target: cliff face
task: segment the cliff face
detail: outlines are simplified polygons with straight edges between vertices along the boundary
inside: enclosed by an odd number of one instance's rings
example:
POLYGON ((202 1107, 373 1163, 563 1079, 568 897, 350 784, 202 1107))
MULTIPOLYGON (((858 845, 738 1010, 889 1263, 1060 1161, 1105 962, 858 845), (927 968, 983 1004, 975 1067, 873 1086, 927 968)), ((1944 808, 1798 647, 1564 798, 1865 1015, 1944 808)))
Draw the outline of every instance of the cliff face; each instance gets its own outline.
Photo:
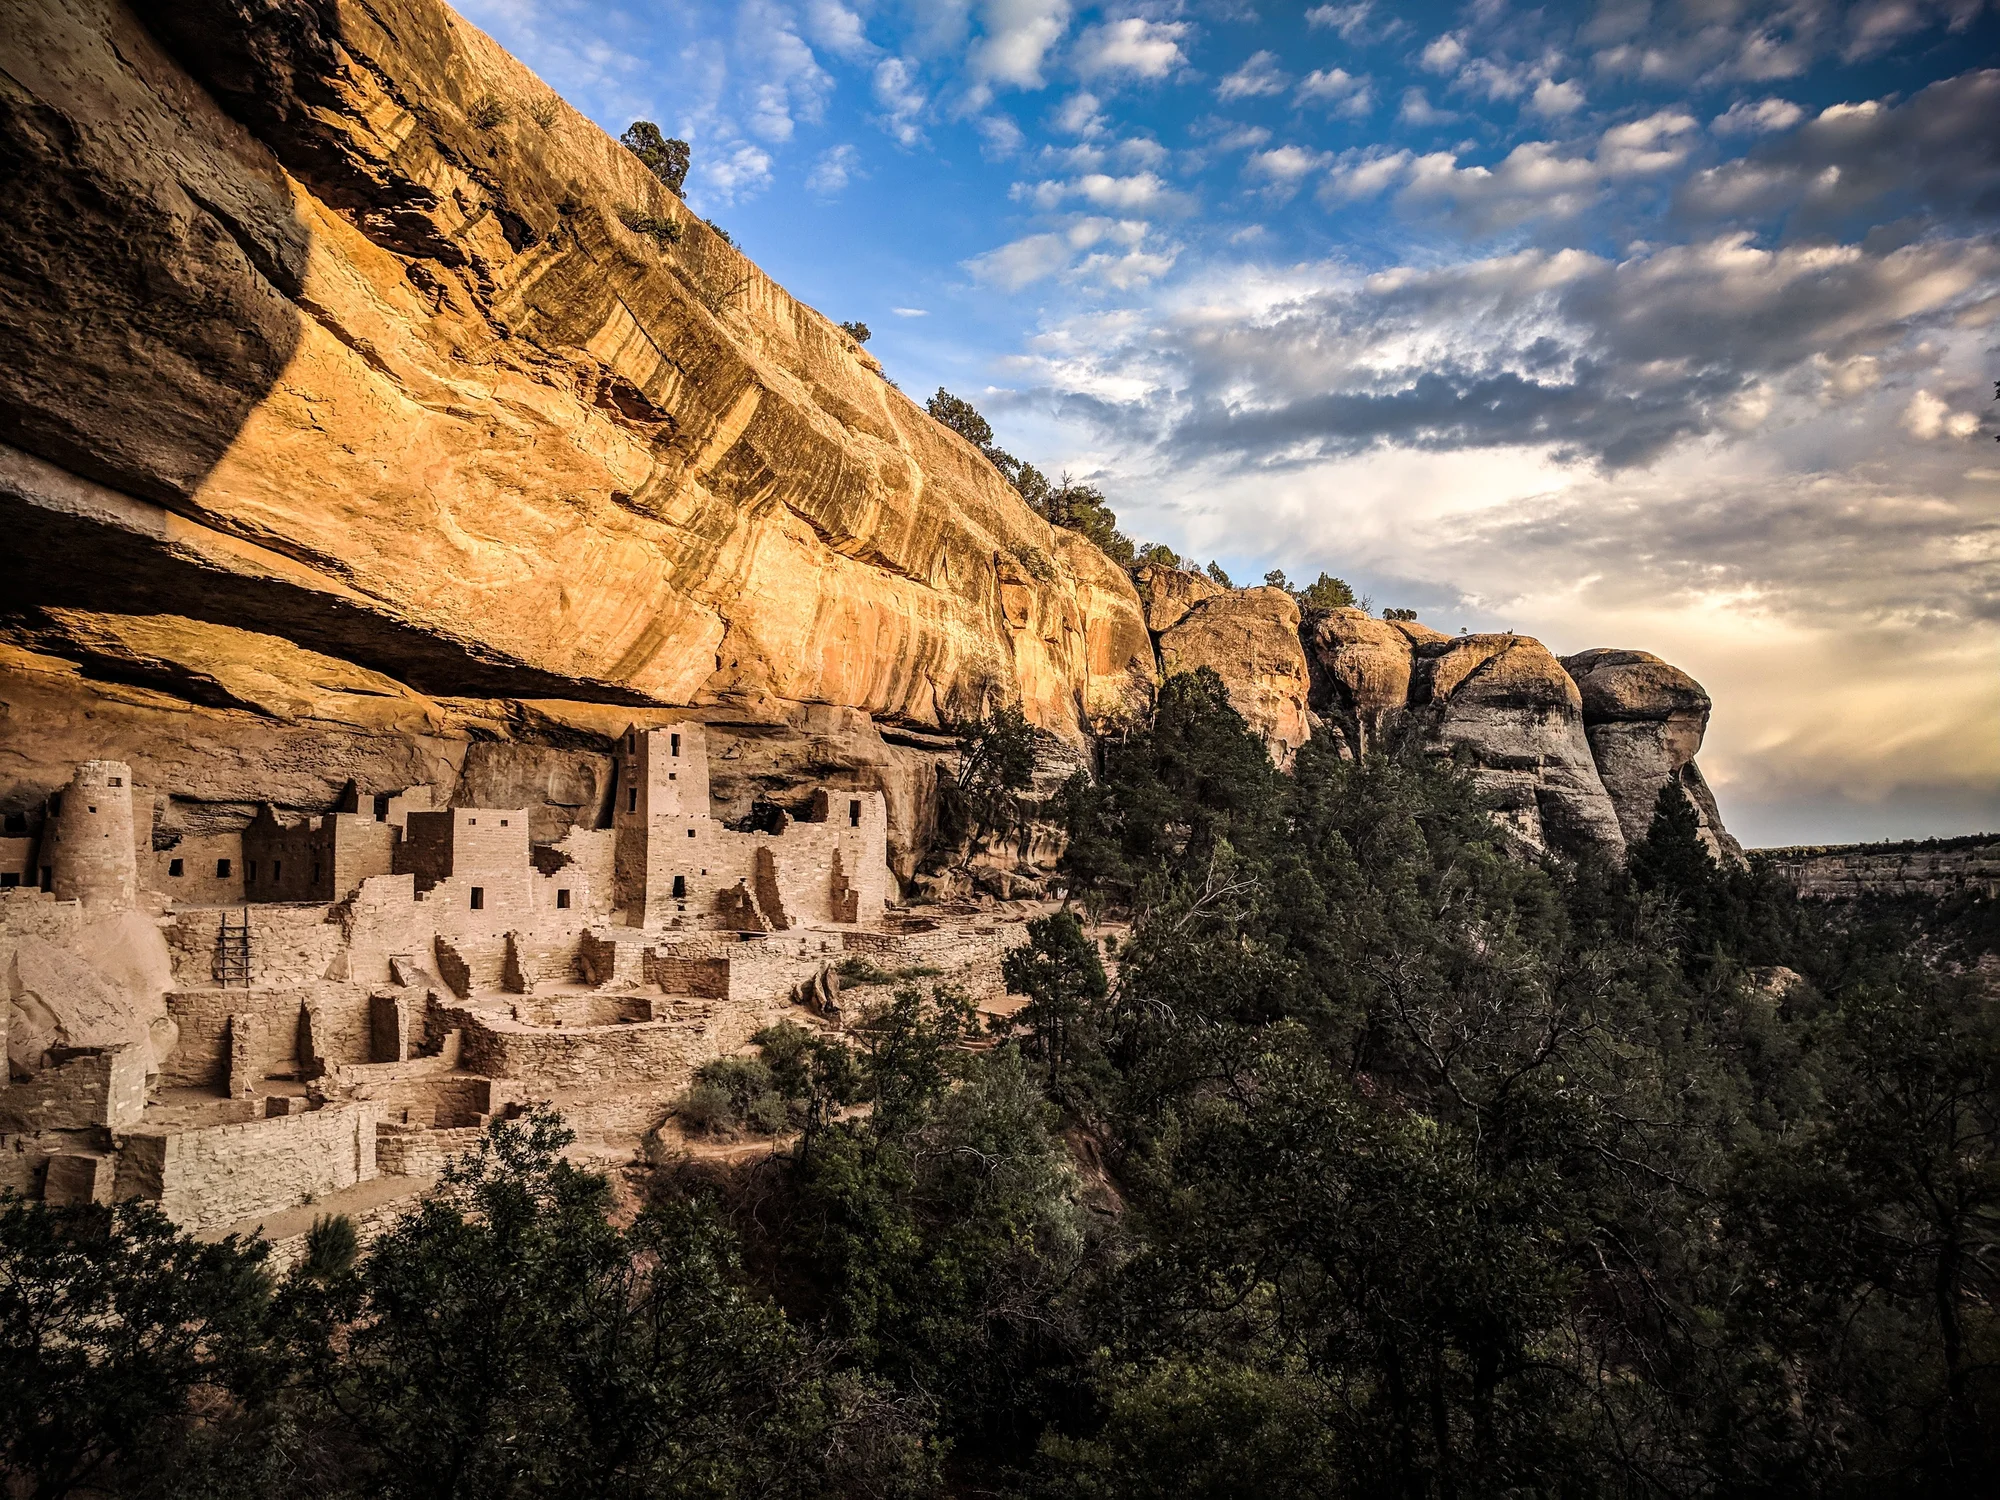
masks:
POLYGON ((16 540, 5 579, 15 606, 163 617, 280 637, 411 691, 655 705, 846 705, 918 724, 1016 695, 1034 722, 1069 739, 1144 700, 1154 663, 1135 590, 1093 546, 1038 520, 978 454, 895 391, 836 326, 790 297, 514 60, 435 0, 190 0, 56 5, 0 4, 0 137, 9 238, 0 251, 0 513, 16 540))

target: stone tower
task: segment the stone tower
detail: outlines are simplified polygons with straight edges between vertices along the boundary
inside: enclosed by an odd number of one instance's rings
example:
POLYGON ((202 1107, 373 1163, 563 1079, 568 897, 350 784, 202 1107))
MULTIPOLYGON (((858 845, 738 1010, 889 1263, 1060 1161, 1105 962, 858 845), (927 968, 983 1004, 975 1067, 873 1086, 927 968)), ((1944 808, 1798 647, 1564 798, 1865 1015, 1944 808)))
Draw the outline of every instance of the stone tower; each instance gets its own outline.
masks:
POLYGON ((59 899, 78 899, 88 911, 130 909, 136 904, 137 878, 130 768, 125 762, 94 760, 82 763, 60 797, 59 810, 48 820, 47 851, 41 862, 50 868, 52 890, 59 899))
POLYGON ((616 831, 615 904, 641 925, 653 926, 710 910, 719 874, 709 796, 709 769, 704 725, 684 723, 660 729, 627 731, 618 746, 613 825, 616 831))

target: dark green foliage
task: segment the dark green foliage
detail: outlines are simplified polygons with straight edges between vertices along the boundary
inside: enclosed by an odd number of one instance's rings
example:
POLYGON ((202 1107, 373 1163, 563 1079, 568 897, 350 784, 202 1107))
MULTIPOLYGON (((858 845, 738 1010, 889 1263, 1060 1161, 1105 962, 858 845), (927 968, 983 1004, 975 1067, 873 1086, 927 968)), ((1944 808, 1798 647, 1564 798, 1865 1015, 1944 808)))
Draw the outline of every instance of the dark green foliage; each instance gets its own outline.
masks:
POLYGON ((940 387, 926 404, 926 410, 933 418, 956 432, 990 458, 1000 451, 993 447, 994 434, 990 425, 972 404, 940 387))
POLYGON ((380 1496, 487 1495, 699 1496, 842 1493, 851 1483, 899 1485, 923 1471, 919 1446, 863 1383, 824 1374, 777 1310, 741 1287, 729 1233, 701 1204, 662 1204, 621 1230, 609 1220, 607 1180, 561 1158, 571 1133, 546 1112, 490 1129, 476 1153, 451 1166, 438 1192, 393 1226, 354 1272, 294 1292, 313 1319, 301 1322, 301 1340, 344 1329, 343 1349, 315 1342, 306 1361, 302 1402, 308 1420, 344 1434, 354 1488, 380 1496))
POLYGON ((1390 607, 1383 610, 1381 616, 1386 621, 1415 621, 1418 617, 1418 613, 1415 609, 1390 607))
POLYGON ((948 727, 960 744, 955 774, 940 778, 937 841, 945 849, 973 853, 989 838, 1011 832, 1022 818, 1021 795, 1032 783, 1036 757, 1036 732, 1017 704, 1003 704, 979 718, 951 722, 948 727))
POLYGON ((858 344, 865 345, 872 337, 872 331, 866 323, 856 320, 841 322, 838 326, 858 344))
POLYGON ((620 143, 630 150, 675 196, 684 196, 683 190, 691 159, 689 143, 677 138, 666 138, 653 121, 634 121, 620 137, 620 143))
POLYGON ((1027 996, 1029 1003, 1014 1016, 1014 1025, 1027 1028, 1026 1054, 1044 1065, 1050 1097, 1062 1100, 1071 1069, 1095 1057, 1098 1050, 1094 1033, 1095 1021, 1109 988, 1096 945, 1086 936, 1077 917, 1066 910, 1030 922, 1027 945, 1008 951, 1003 962, 1003 973, 1009 992, 1027 996))
POLYGON ((633 232, 647 236, 663 249, 680 241, 682 237, 681 226, 672 219, 651 214, 629 206, 620 206, 617 211, 620 222, 633 232))
POLYGON ((511 115, 503 101, 492 95, 488 94, 479 97, 468 107, 467 118, 479 130, 491 130, 509 122, 511 115))
POLYGON ((265 1329, 270 1283, 263 1269, 267 1246, 234 1238, 207 1245, 177 1231, 156 1206, 142 1202, 50 1208, 0 1195, 0 1473, 14 1477, 35 1500, 78 1493, 141 1493, 166 1487, 174 1464, 201 1464, 219 1433, 202 1429, 195 1408, 253 1396, 269 1382, 272 1366, 265 1329))
POLYGON ((1218 562, 1211 560, 1205 570, 1208 577, 1224 589, 1234 587, 1227 573, 1223 570, 1218 562))
POLYGON ((1066 786, 1062 799, 1070 840, 1063 865, 1077 893, 1124 901, 1136 897, 1147 878, 1203 872, 1226 844, 1255 843, 1272 829, 1268 819, 1279 784, 1265 746, 1230 705, 1220 676, 1206 668, 1170 677, 1162 684, 1151 723, 1101 747, 1102 775, 1094 782, 1080 776, 1066 786))
MULTIPOLYGON (((302 1266, 270 1293, 255 1248, 192 1246, 140 1212, 10 1209, 0 1266, 7 1414, 29 1414, 7 1457, 29 1493, 82 1432, 111 1493, 635 1495, 1401 1496, 1917 1496, 1980 1492, 2000 1453, 2000 1008, 1969 956, 1984 952, 1981 901, 1815 906, 1709 855, 1687 796, 1669 787, 1625 867, 1531 863, 1503 842, 1469 773, 1413 744, 1346 761, 1320 736, 1280 775, 1210 672, 1169 678, 1150 717, 1099 747, 1099 771, 1064 788, 1071 908, 1036 919, 1002 966, 1022 1010, 984 1030, 956 990, 904 988, 837 1039, 782 1024, 701 1076, 741 1119, 763 1110, 794 1142, 727 1166, 690 1160, 657 1177, 653 1206, 620 1228, 603 1178, 561 1159, 568 1134, 548 1115, 497 1127, 435 1197, 357 1259, 344 1220, 315 1224, 302 1266), (71 1344, 37 1336, 19 1308, 58 1306, 51 1287, 121 1311, 68 1325, 108 1342, 102 1387, 82 1381, 71 1344), (1130 920, 1105 953, 1081 913, 1130 920)), ((1005 725, 991 743, 992 786, 1026 777, 1005 725)))
POLYGON ((1136 546, 1132 563, 1135 569, 1142 566, 1153 566, 1178 569, 1190 566, 1188 562, 1164 544, 1154 543, 1146 543, 1136 546))
POLYGON ((736 243, 731 233, 711 219, 704 219, 704 223, 727 245, 734 247, 736 243))
POLYGON ((1355 607, 1357 600, 1352 588, 1343 580, 1321 572, 1313 583, 1297 591, 1295 596, 1302 610, 1323 612, 1339 608, 1355 607))

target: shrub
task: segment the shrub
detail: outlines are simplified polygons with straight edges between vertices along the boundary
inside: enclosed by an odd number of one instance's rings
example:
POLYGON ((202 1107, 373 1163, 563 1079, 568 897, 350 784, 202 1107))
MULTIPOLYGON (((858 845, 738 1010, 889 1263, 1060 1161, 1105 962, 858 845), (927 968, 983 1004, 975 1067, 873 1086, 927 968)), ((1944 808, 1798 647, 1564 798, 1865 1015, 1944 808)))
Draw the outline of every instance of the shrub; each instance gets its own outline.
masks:
POLYGON ((484 94, 473 101, 468 111, 468 119, 476 129, 491 130, 509 122, 511 115, 505 104, 492 94, 484 94))
POLYGON ((627 229, 651 238, 662 248, 679 242, 682 237, 681 227, 672 219, 650 214, 628 205, 622 205, 617 210, 618 217, 627 229))

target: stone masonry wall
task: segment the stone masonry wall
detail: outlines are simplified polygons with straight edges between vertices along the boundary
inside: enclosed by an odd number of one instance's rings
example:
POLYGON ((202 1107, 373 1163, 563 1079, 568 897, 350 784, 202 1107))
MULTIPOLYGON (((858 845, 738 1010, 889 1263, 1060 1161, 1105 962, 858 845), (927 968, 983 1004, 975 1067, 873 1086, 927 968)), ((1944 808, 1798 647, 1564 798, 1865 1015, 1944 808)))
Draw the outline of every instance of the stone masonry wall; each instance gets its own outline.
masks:
POLYGON ((302 1203, 307 1196, 325 1196, 377 1176, 376 1142, 377 1110, 373 1104, 354 1104, 204 1129, 173 1131, 141 1128, 125 1138, 118 1176, 118 1195, 154 1198, 183 1229, 198 1230, 302 1203))

